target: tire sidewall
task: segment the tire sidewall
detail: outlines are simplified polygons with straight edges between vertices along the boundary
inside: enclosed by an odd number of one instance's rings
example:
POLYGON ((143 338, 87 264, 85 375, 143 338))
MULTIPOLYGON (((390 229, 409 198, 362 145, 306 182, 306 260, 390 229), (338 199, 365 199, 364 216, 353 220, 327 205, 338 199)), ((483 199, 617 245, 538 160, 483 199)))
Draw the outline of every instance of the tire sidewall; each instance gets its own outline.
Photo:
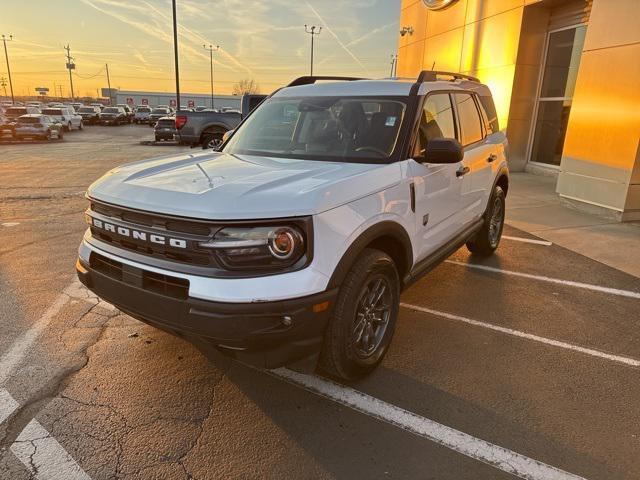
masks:
POLYGON ((348 376, 353 378, 367 373, 382 361, 392 340, 399 309, 400 284, 398 274, 394 263, 390 257, 379 251, 380 255, 368 265, 363 274, 353 268, 345 280, 345 288, 341 288, 336 314, 338 315, 339 327, 339 333, 341 352, 348 361, 348 376), (380 273, 384 274, 392 288, 392 304, 391 312, 384 336, 379 346, 371 356, 364 358, 357 355, 353 342, 352 333, 356 319, 356 314, 363 287, 369 282, 372 277, 380 273))
POLYGON ((490 201, 491 207, 489 211, 487 211, 487 219, 486 217, 487 227, 486 231, 487 239, 487 244, 491 246, 491 248, 495 249, 499 246, 503 231, 504 227, 506 211, 506 200, 505 195, 503 190, 500 186, 496 186, 493 191, 490 201), (489 234, 490 230, 488 226, 493 214, 496 199, 499 199, 501 204, 502 210, 502 216, 498 238, 496 245, 491 244, 491 239, 490 241, 489 234))

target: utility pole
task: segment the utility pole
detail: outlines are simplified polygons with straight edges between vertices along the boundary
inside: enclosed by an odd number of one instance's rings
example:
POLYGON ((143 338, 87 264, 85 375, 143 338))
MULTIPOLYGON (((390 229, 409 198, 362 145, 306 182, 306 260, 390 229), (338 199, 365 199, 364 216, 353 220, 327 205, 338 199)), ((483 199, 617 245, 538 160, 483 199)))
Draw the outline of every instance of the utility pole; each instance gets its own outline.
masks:
POLYGON ((311 26, 310 29, 305 23, 305 32, 311 35, 311 67, 310 71, 311 71, 310 75, 313 76, 314 54, 314 38, 316 35, 320 35, 322 28, 322 27, 311 26))
POLYGON ((7 68, 8 75, 9 79, 9 83, 12 103, 15 103, 13 88, 12 84, 12 80, 9 61, 7 50, 7 44, 6 46, 7 41, 13 41, 12 36, 13 35, 9 35, 8 38, 3 34, 2 33, 2 38, 4 45, 4 49, 7 68))
POLYGON ((108 84, 109 100, 109 106, 112 106, 112 94, 111 90, 110 77, 109 72, 108 63, 105 64, 107 80, 108 84))
POLYGON ((4 96, 7 97, 7 93, 6 86, 7 85, 5 77, 0 77, 0 86, 2 86, 4 90, 4 96))
POLYGON ((390 77, 393 78, 395 77, 397 70, 397 63, 398 55, 396 54, 392 54, 391 57, 391 72, 390 77))
POLYGON ((174 47, 175 74, 176 86, 176 92, 177 110, 181 109, 180 108, 180 97, 179 74, 179 61, 178 46, 177 23, 176 0, 172 0, 173 27, 174 47))
POLYGON ((214 51, 218 51, 220 49, 219 45, 216 45, 215 48, 210 43, 208 47, 204 44, 203 45, 204 49, 209 51, 210 55, 210 72, 211 106, 212 110, 214 108, 214 104, 213 81, 213 53, 214 51))
POLYGON ((73 62, 74 58, 70 56, 70 48, 69 44, 63 48, 67 51, 66 58, 67 60, 66 67, 69 71, 69 76, 71 92, 71 101, 74 101, 74 90, 72 76, 72 70, 75 69, 75 65, 73 62))

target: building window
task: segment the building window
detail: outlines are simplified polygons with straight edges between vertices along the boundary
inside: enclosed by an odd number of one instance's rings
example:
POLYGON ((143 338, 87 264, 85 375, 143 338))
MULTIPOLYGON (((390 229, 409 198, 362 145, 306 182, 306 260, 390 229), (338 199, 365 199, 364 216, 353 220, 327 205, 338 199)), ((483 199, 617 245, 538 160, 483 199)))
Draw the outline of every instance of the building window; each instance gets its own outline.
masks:
POLYGON ((586 26, 582 25, 549 33, 542 82, 537 107, 537 114, 531 154, 531 161, 554 165, 560 165, 573 94, 575 89, 575 85, 586 32, 586 26))

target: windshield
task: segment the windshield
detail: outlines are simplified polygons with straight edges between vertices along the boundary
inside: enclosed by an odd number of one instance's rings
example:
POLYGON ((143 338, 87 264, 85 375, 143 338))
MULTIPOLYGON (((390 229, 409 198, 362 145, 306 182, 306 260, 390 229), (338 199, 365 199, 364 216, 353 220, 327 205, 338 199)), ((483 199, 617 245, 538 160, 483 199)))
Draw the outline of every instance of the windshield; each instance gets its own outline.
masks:
POLYGON ((17 108, 10 108, 6 110, 6 114, 9 115, 22 115, 27 113, 27 109, 23 107, 19 107, 17 108))
POLYGON ((152 110, 150 108, 146 107, 138 107, 137 112, 140 113, 148 113, 152 110))
POLYGON ((83 107, 79 109, 80 114, 81 113, 95 113, 95 109, 92 107, 83 107))
POLYGON ((164 108, 156 108, 150 113, 157 114, 165 114, 169 112, 169 110, 164 108))
POLYGON ((389 159, 394 152, 406 107, 405 98, 401 97, 306 97, 302 98, 273 98, 260 105, 252 114, 224 148, 225 153, 308 159, 313 160, 365 162, 379 163, 389 159))
POLYGON ((43 109, 42 112, 43 114, 50 115, 58 115, 58 116, 62 115, 62 111, 59 109, 43 109))
POLYGON ((101 112, 106 113, 119 113, 120 111, 120 109, 116 107, 107 107, 101 112))

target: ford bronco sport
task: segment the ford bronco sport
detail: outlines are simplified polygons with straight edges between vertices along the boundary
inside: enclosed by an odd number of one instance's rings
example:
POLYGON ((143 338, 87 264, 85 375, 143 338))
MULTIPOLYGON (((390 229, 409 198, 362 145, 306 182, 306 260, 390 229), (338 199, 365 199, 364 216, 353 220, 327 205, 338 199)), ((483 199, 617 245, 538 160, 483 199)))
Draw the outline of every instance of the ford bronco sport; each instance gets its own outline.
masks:
POLYGON ((380 363, 389 347, 397 320, 400 292, 464 244, 475 255, 490 255, 498 246, 502 232, 508 183, 506 137, 499 129, 490 90, 473 77, 444 72, 423 71, 417 80, 366 80, 331 77, 302 77, 274 93, 246 118, 217 151, 192 152, 118 166, 88 188, 87 231, 80 246, 77 267, 79 278, 88 288, 133 317, 202 345, 206 343, 231 357, 269 368, 316 358, 322 371, 347 380, 367 374, 380 363))

